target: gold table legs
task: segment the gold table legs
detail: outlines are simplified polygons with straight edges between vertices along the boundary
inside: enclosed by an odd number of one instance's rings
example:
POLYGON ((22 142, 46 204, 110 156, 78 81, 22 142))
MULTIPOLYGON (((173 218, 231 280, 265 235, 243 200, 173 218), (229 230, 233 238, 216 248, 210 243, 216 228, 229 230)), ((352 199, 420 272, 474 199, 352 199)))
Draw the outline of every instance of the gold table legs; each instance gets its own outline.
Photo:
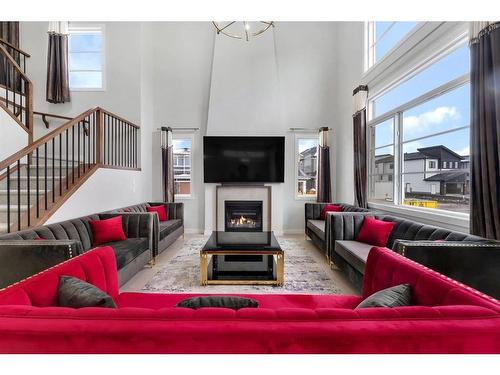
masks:
MULTIPOLYGON (((282 252, 271 254, 264 254, 267 255, 272 255, 276 256, 276 280, 208 280, 208 262, 209 255, 230 255, 235 253, 223 253, 219 251, 213 253, 205 252, 200 253, 200 286, 213 285, 269 285, 284 286, 284 253, 282 252)), ((264 255, 260 252, 253 253, 246 251, 245 254, 258 255, 264 255)))

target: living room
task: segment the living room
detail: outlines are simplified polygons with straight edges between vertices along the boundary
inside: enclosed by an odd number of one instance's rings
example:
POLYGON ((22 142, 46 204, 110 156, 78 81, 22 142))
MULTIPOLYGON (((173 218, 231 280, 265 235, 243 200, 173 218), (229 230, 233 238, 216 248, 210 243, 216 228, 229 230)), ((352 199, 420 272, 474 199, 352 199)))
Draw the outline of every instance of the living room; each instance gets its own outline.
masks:
POLYGON ((500 158, 498 22, 489 21, 499 9, 486 0, 483 9, 459 9, 451 16, 445 6, 433 5, 434 15, 424 9, 386 13, 395 3, 387 0, 382 8, 364 1, 361 13, 354 4, 334 11, 322 4, 307 10, 294 2, 283 16, 278 6, 255 2, 249 15, 232 3, 224 13, 224 4, 196 4, 194 13, 188 4, 158 7, 167 17, 131 4, 118 14, 107 4, 98 16, 86 9, 60 6, 56 15, 33 4, 33 14, 23 17, 11 10, 0 25, 0 354, 488 354, 498 364, 500 349, 500 158))

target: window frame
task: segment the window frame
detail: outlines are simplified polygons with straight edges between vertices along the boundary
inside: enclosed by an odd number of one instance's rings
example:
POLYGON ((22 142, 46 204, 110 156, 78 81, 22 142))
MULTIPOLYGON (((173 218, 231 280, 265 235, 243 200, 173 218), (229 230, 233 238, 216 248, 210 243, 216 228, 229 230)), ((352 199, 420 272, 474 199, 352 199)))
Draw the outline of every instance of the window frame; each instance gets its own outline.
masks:
MULTIPOLYGON (((81 30, 80 34, 85 34, 84 31, 86 30, 90 31, 95 30, 99 30, 102 39, 101 56, 101 87, 90 88, 70 87, 70 91, 75 92, 101 92, 106 91, 106 29, 105 24, 101 23, 90 23, 70 22, 68 30, 68 74, 71 74, 71 59, 70 40, 73 29, 78 31, 73 33, 76 34, 81 30)), ((86 71, 84 70, 75 70, 78 71, 86 71)))
MULTIPOLYGON (((379 60, 375 61, 374 45, 375 43, 374 39, 375 35, 375 25, 377 21, 365 21, 364 30, 364 74, 368 74, 373 68, 381 64, 385 61, 397 50, 403 45, 417 32, 421 29, 425 22, 419 22, 407 33, 391 48, 382 56, 379 60)), ((396 22, 405 22, 403 21, 393 21, 396 22)))
POLYGON ((296 133, 294 137, 294 154, 295 152, 294 161, 294 194, 295 200, 306 201, 316 201, 317 197, 318 168, 316 168, 316 195, 298 195, 298 185, 299 181, 298 177, 299 149, 299 140, 304 139, 313 139, 317 140, 319 147, 319 136, 317 132, 312 131, 310 132, 303 132, 299 134, 296 133))
MULTIPOLYGON (((190 194, 174 194, 174 199, 185 200, 195 199, 194 190, 194 165, 193 160, 194 162, 194 157, 195 139, 194 134, 182 133, 173 133, 172 140, 178 140, 187 139, 191 141, 190 159, 190 194)), ((174 192, 175 190, 175 174, 174 176, 174 192)))
POLYGON ((374 101, 398 85, 408 80, 438 61, 446 55, 465 45, 468 39, 466 34, 455 39, 455 41, 422 60, 416 67, 407 70, 407 73, 368 97, 367 112, 368 117, 367 126, 367 143, 368 148, 367 161, 369 168, 369 180, 373 175, 372 166, 375 147, 375 127, 380 124, 392 118, 394 119, 394 127, 393 131, 394 139, 394 146, 393 193, 393 202, 382 203, 378 201, 374 201, 369 190, 368 201, 370 207, 382 209, 394 212, 409 212, 413 213, 418 212, 426 214, 432 213, 439 217, 454 218, 463 226, 464 221, 469 221, 469 213, 456 212, 447 210, 415 207, 403 205, 404 194, 403 189, 403 176, 412 172, 403 172, 403 146, 407 143, 440 135, 456 132, 470 127, 470 123, 464 126, 429 134, 425 136, 407 140, 403 140, 403 113, 409 110, 470 83, 470 73, 465 74, 443 84, 372 119, 374 101))

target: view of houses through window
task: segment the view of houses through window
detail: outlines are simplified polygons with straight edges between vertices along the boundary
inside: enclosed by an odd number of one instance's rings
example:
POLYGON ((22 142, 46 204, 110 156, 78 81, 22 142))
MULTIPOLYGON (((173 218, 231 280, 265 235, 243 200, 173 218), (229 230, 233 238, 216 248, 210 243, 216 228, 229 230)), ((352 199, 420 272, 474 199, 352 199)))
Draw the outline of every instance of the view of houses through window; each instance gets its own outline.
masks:
POLYGON ((174 176, 174 191, 177 196, 190 196, 192 191, 191 178, 192 140, 188 138, 181 139, 173 139, 174 176))
POLYGON ((297 149, 298 153, 297 158, 297 197, 315 197, 317 190, 317 160, 318 138, 297 138, 297 149))
POLYGON ((370 102, 370 112, 373 118, 370 122, 370 173, 369 188, 370 202, 382 202, 468 213, 470 180, 469 165, 469 151, 470 87, 468 75, 469 56, 467 46, 463 45, 399 86, 404 86, 411 104, 402 103, 400 96, 393 94, 399 90, 398 86, 370 102), (429 86, 429 79, 433 82, 439 81, 444 76, 448 77, 449 82, 444 82, 436 94, 431 91, 435 87, 429 86), (422 86, 428 86, 429 94, 421 92, 422 86))

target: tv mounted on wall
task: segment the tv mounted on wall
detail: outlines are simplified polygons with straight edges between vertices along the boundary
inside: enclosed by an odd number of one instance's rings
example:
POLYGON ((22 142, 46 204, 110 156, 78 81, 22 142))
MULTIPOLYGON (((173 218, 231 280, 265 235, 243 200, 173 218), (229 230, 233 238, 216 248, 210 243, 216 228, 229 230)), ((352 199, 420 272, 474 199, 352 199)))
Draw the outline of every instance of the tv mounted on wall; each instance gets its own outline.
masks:
POLYGON ((203 149, 204 155, 204 179, 205 183, 247 183, 284 182, 284 145, 285 141, 284 137, 251 137, 219 136, 205 136, 203 149))

